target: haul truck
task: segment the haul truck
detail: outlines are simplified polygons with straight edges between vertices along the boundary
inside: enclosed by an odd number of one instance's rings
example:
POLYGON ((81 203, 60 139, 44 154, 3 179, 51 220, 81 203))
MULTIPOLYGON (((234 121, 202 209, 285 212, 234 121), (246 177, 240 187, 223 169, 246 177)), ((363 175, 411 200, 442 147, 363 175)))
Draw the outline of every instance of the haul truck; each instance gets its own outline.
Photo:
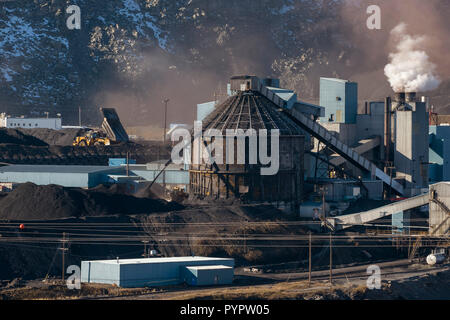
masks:
POLYGON ((129 141, 128 135, 121 123, 118 114, 114 108, 100 108, 100 112, 102 113, 103 117, 103 121, 100 130, 90 130, 85 134, 81 136, 76 137, 73 142, 73 146, 81 146, 104 145, 110 145, 116 143, 129 141))

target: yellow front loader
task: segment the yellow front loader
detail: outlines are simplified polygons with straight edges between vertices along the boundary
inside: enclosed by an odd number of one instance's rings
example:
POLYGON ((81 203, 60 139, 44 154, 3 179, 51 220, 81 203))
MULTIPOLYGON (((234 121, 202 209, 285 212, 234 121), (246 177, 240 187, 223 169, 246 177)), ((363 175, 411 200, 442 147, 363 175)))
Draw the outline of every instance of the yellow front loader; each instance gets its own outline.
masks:
POLYGON ((73 146, 91 146, 96 145, 94 146, 103 145, 107 146, 111 145, 111 143, 110 139, 105 136, 102 132, 96 131, 88 131, 85 135, 76 137, 73 142, 73 146))

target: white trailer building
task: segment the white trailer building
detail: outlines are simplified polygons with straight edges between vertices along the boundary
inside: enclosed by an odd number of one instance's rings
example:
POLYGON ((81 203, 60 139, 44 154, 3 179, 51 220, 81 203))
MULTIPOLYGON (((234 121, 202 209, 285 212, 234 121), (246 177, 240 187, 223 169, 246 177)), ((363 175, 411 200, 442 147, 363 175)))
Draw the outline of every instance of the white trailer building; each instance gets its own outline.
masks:
POLYGON ((0 115, 0 127, 11 128, 16 129, 21 128, 25 129, 44 128, 49 129, 58 130, 62 129, 62 125, 61 118, 32 118, 18 117, 14 117, 6 116, 4 113, 0 115))

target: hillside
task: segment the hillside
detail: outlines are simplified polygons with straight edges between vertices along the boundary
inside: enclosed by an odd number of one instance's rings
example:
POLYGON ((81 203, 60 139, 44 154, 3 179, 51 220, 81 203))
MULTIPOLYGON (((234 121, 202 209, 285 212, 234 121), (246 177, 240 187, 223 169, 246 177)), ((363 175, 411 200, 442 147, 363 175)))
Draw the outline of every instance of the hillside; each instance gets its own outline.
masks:
MULTIPOLYGON (((366 18, 364 10, 359 9, 360 15, 349 19, 341 12, 348 0, 234 0, 220 1, 198 0, 114 0, 108 1, 74 0, 69 3, 79 5, 81 12, 81 30, 69 30, 66 25, 68 0, 18 0, 0 2, 0 111, 12 114, 42 115, 44 111, 50 111, 51 116, 61 112, 65 124, 78 124, 78 107, 82 108, 82 120, 85 125, 95 124, 99 121, 98 106, 116 107, 126 126, 160 124, 163 119, 162 98, 171 98, 168 113, 170 121, 189 122, 193 120, 195 104, 223 95, 227 78, 234 73, 247 73, 280 77, 283 85, 295 89, 303 99, 316 101, 318 94, 318 76, 333 76, 361 80, 361 99, 382 97, 391 92, 381 71, 387 54, 381 49, 377 60, 367 62, 367 34, 363 42, 355 40, 355 35, 349 29, 358 30, 348 24, 366 18), (381 82, 376 88, 372 86, 374 77, 381 82)), ((444 96, 440 95, 439 104, 445 104, 448 99, 448 90, 444 90, 444 96)))

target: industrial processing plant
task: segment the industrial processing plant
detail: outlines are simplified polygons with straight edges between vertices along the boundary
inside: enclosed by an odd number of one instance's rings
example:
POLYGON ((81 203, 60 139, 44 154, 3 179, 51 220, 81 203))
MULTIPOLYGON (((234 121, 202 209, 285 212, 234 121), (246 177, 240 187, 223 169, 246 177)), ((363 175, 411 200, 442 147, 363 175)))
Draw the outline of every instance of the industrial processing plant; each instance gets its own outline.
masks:
MULTIPOLYGON (((446 45, 441 32, 432 37, 430 32, 441 28, 421 21, 411 26, 410 7, 383 5, 402 17, 386 16, 386 27, 369 29, 374 33, 362 35, 355 24, 361 8, 347 1, 267 1, 260 5, 231 1, 228 6, 218 2, 188 1, 183 5, 162 1, 126 0, 115 10, 83 7, 87 21, 61 23, 62 12, 77 14, 78 4, 65 8, 61 1, 41 1, 21 8, 12 0, 0 5, 0 39, 0 270, 0 300, 52 299, 235 300, 299 300, 450 299, 450 237, 450 78, 446 45), (46 16, 44 26, 41 18, 27 22, 21 32, 34 40, 31 44, 12 28, 31 17, 33 8, 46 16), (40 38, 45 37, 58 52, 42 52, 40 38), (27 63, 29 53, 36 57, 27 63)), ((173 308, 177 315, 197 315, 201 307, 189 305, 185 309, 173 308)), ((428 16, 433 16, 422 2, 413 0, 428 16)), ((438 0, 432 0, 434 8, 450 9, 438 0)))

